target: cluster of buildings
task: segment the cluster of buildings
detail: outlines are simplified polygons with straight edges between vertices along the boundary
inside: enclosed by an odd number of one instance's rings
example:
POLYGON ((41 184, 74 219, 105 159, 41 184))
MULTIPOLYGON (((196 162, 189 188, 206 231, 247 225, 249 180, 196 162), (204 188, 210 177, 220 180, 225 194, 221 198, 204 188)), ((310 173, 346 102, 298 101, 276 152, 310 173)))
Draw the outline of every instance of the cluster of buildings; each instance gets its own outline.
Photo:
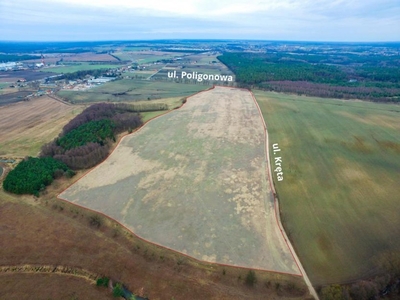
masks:
POLYGON ((42 68, 44 65, 44 63, 40 62, 41 63, 36 63, 16 62, 2 62, 4 63, 0 63, 0 71, 8 71, 27 70, 33 70, 42 68))

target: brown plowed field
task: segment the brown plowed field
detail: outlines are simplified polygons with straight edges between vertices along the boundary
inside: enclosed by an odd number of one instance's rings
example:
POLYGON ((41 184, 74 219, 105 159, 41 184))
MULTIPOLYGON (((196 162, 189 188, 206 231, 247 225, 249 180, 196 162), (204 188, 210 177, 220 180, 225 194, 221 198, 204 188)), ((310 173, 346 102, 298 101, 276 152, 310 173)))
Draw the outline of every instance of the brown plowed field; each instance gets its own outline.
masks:
POLYGON ((29 155, 33 156, 37 155, 40 149, 43 144, 50 141, 58 135, 65 124, 83 109, 77 106, 69 106, 45 96, 40 98, 0 107, 0 156, 7 157, 11 157, 15 156, 22 157, 29 155))

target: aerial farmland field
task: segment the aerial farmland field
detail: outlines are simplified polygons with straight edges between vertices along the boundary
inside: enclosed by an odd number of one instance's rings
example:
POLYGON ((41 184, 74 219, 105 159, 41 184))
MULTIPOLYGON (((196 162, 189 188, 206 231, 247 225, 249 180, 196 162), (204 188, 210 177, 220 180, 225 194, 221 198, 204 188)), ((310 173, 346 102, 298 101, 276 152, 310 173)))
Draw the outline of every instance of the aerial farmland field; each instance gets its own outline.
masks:
POLYGON ((271 144, 278 143, 283 163, 284 180, 275 184, 285 227, 296 249, 302 263, 314 285, 344 282, 374 275, 377 261, 386 253, 400 251, 400 217, 399 213, 400 177, 400 106, 393 104, 382 104, 359 101, 328 99, 256 91, 255 95, 266 120, 271 144))
POLYGON ((133 79, 122 79, 109 82, 97 87, 95 87, 85 91, 77 91, 63 90, 58 93, 59 96, 73 103, 83 103, 105 101, 110 101, 114 102, 125 101, 151 100, 174 97, 181 97, 188 96, 199 91, 204 90, 210 87, 210 85, 201 83, 195 84, 191 83, 187 84, 176 83, 174 82, 133 79))
POLYGON ((107 69, 111 69, 120 67, 122 65, 116 64, 111 64, 106 62, 101 64, 96 64, 83 62, 81 63, 76 63, 68 65, 67 64, 63 66, 49 67, 42 69, 43 72, 64 73, 71 73, 79 71, 88 70, 107 69))
POLYGON ((64 104, 49 97, 44 96, 39 98, 0 107, 0 155, 8 157, 19 156, 17 157, 32 156, 36 156, 40 150, 41 146, 45 143, 49 142, 58 135, 63 126, 71 119, 82 111, 82 107, 76 106, 71 106, 64 104))
POLYGON ((153 120, 136 132, 123 138, 109 158, 59 195, 61 198, 112 217, 141 237, 152 242, 205 261, 301 275, 277 224, 267 173, 264 130, 262 120, 252 97, 248 91, 218 87, 189 98, 183 107, 153 120))

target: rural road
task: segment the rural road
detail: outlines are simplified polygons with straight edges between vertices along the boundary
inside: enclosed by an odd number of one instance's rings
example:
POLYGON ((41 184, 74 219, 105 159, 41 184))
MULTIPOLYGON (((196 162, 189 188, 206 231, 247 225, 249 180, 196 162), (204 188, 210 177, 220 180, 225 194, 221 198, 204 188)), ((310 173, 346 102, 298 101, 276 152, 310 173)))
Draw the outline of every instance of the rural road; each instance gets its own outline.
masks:
POLYGON ((318 294, 317 294, 302 265, 285 231, 281 221, 280 215, 279 202, 276 196, 276 192, 273 183, 272 173, 270 161, 269 148, 269 137, 266 123, 264 119, 260 108, 253 93, 249 91, 251 94, 259 112, 264 125, 265 134, 266 140, 265 138, 266 143, 265 145, 267 157, 268 171, 270 182, 272 192, 274 196, 275 209, 275 213, 279 228, 285 240, 300 271, 309 290, 310 295, 316 300, 319 300, 318 294))

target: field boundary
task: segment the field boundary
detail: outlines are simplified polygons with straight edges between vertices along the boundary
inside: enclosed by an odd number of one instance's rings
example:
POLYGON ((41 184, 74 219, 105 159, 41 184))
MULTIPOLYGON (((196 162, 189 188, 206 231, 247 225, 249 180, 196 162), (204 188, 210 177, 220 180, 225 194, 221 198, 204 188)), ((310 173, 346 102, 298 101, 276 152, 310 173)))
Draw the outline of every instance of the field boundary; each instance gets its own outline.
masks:
POLYGON ((71 106, 71 103, 65 101, 59 97, 51 94, 47 94, 47 96, 66 105, 71 106))
POLYGON ((303 267, 299 258, 296 253, 292 244, 287 235, 282 223, 280 215, 279 201, 276 192, 273 180, 271 167, 269 149, 269 137, 266 122, 262 114, 262 112, 252 91, 249 90, 252 96, 254 102, 258 109, 259 113, 264 125, 265 143, 265 147, 267 158, 268 169, 268 173, 271 189, 273 193, 275 213, 276 221, 282 235, 291 253, 293 258, 309 289, 310 294, 315 298, 313 299, 319 300, 318 294, 316 292, 303 267))
MULTIPOLYGON (((147 243, 173 252, 198 262, 221 266, 229 267, 246 270, 254 270, 273 273, 293 276, 300 277, 304 277, 302 273, 300 268, 299 268, 300 274, 257 268, 253 268, 245 267, 234 265, 208 261, 199 259, 174 249, 172 249, 166 246, 158 244, 141 237, 134 232, 123 224, 111 217, 103 213, 78 204, 70 201, 59 196, 62 194, 62 193, 78 181, 87 175, 107 160, 110 155, 114 152, 124 138, 130 135, 138 132, 147 124, 151 121, 156 119, 162 116, 175 110, 173 109, 154 117, 150 119, 146 122, 140 127, 131 133, 126 134, 120 137, 118 142, 111 153, 100 163, 91 169, 75 180, 57 195, 57 199, 61 200, 74 205, 83 209, 100 215, 115 222, 132 234, 138 239, 147 243)), ((200 91, 196 93, 186 97, 186 102, 181 105, 178 109, 182 108, 189 99, 190 98, 196 95, 213 89, 217 86, 232 89, 238 89, 244 91, 250 92, 255 102, 255 99, 251 91, 247 89, 232 87, 213 85, 213 86, 205 90, 200 91)), ((295 258, 293 257, 297 266, 299 267, 295 258)), ((256 102, 256 107, 260 110, 256 102)), ((292 250, 289 248, 292 255, 293 256, 292 250)), ((260 116, 263 121, 262 113, 260 116)), ((274 206, 275 212, 276 216, 276 208, 274 206)), ((282 230, 279 226, 280 230, 282 233, 282 230)))

